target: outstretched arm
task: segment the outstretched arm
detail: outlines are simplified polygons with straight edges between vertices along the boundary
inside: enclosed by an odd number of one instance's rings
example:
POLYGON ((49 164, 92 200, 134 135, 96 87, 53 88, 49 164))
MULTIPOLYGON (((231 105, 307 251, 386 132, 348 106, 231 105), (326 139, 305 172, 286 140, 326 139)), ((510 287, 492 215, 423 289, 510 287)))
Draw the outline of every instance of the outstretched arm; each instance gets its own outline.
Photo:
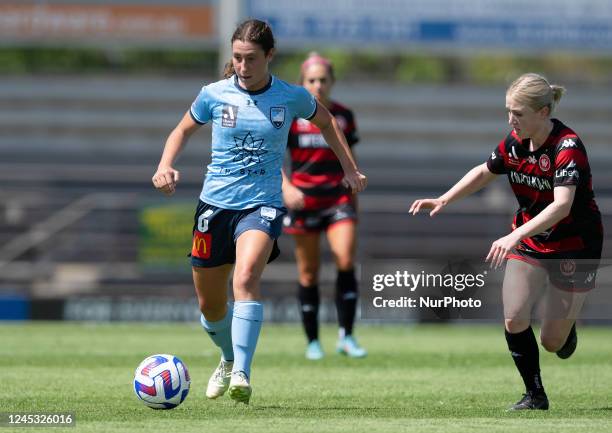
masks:
POLYGON ((174 162, 189 138, 200 126, 199 124, 194 121, 188 111, 167 138, 160 162, 159 162, 157 170, 152 179, 155 188, 167 195, 172 195, 175 191, 176 185, 179 181, 179 172, 173 168, 174 162))
POLYGON ((318 127, 326 141, 337 156, 345 175, 343 182, 346 186, 350 187, 354 193, 363 191, 367 184, 367 177, 359 172, 358 168, 343 133, 331 113, 321 104, 318 103, 316 115, 310 121, 318 127))
POLYGON ((415 215, 422 209, 432 209, 429 216, 433 216, 439 212, 448 204, 458 200, 474 193, 481 189, 495 179, 497 175, 493 173, 487 168, 487 164, 484 163, 473 168, 449 190, 437 199, 428 198, 415 200, 410 207, 409 212, 415 215))

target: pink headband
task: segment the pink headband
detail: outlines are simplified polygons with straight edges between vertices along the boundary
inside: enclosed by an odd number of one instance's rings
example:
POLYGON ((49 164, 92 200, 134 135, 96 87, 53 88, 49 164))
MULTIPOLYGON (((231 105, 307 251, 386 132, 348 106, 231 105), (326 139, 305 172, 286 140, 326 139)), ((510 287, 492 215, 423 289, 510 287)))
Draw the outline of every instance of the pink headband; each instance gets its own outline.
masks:
POLYGON ((329 70, 331 70, 332 66, 330 61, 324 57, 323 57, 319 55, 313 55, 309 57, 302 63, 301 68, 302 73, 306 71, 309 67, 315 64, 320 64, 324 66, 329 70))

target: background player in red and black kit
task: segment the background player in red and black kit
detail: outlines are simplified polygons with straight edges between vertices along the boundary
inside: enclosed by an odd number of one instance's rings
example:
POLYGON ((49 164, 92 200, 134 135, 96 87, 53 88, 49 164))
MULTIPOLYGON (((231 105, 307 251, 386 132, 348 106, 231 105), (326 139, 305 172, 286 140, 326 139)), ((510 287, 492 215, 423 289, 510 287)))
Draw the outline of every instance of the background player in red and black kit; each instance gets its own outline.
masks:
POLYGON ((420 209, 432 209, 430 216, 434 215, 448 204, 477 191, 501 174, 506 174, 520 206, 513 223, 511 234, 494 241, 486 259, 497 267, 507 258, 503 289, 505 332, 509 350, 525 384, 526 392, 521 400, 512 406, 511 410, 536 409, 548 409, 549 405, 540 376, 539 349, 531 326, 531 313, 537 300, 542 300, 543 316, 540 337, 543 347, 563 359, 568 358, 575 350, 577 343, 575 320, 582 307, 587 291, 594 287, 598 264, 601 256, 603 233, 600 213, 594 199, 590 168, 585 147, 575 132, 550 115, 565 90, 560 86, 550 85, 544 77, 536 74, 525 74, 512 83, 506 94, 506 106, 512 131, 495 149, 486 163, 475 167, 447 192, 437 199, 415 200, 409 211, 415 215, 420 209), (546 292, 547 279, 551 286, 546 292))
MULTIPOLYGON (((338 160, 315 125, 305 119, 297 119, 292 123, 288 141, 291 163, 291 176, 283 178, 283 196, 289 212, 285 220, 285 232, 293 234, 296 244, 295 253, 299 275, 298 297, 301 306, 303 323, 308 342, 306 353, 307 359, 319 359, 324 356, 318 333, 318 312, 320 300, 318 282, 320 259, 320 232, 325 231, 337 267, 336 294, 335 298, 340 329, 337 351, 352 357, 364 357, 367 351, 360 347, 352 335, 358 295, 354 267, 357 216, 355 197, 342 183, 343 174, 338 160)), ((333 68, 329 60, 313 52, 301 66, 300 83, 324 105, 328 108, 345 136, 350 147, 356 144, 358 139, 353 113, 347 108, 330 99, 330 92, 334 82, 333 68)))

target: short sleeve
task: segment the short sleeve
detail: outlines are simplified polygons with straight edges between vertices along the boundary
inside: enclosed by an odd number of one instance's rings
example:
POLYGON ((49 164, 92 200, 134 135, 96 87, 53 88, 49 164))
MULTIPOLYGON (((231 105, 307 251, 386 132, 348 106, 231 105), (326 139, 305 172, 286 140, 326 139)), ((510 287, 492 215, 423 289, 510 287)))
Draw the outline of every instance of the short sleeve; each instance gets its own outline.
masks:
POLYGON ((588 170, 588 161, 583 147, 576 138, 564 138, 557 148, 558 150, 555 159, 555 170, 554 187, 561 186, 578 185, 581 178, 586 178, 588 170))
POLYGON ((347 120, 347 124, 344 132, 348 145, 352 147, 354 145, 359 142, 359 135, 357 129, 356 120, 355 122, 354 114, 350 110, 346 112, 347 120))
POLYGON ((506 166, 504 160, 504 154, 503 149, 505 145, 505 140, 502 140, 490 155, 487 161, 487 167, 490 172, 499 175, 507 173, 506 166))
POLYGON ((204 86, 192 104, 190 110, 190 114, 194 121, 199 124, 204 124, 211 120, 210 95, 205 86, 204 86))
POLYGON ((292 107, 295 118, 303 118, 307 120, 311 119, 315 116, 317 109, 317 104, 316 100, 306 89, 302 87, 296 86, 296 90, 295 95, 292 102, 294 107, 292 107))

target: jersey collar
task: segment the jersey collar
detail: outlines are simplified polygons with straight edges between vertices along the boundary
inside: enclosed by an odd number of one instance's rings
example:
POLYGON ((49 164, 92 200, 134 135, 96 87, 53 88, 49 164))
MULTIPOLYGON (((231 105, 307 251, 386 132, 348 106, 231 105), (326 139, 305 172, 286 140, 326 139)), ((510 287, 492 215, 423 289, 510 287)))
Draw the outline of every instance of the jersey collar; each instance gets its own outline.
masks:
POLYGON ((267 84, 262 88, 258 90, 254 91, 250 91, 240 86, 237 75, 234 75, 234 84, 237 89, 242 92, 251 95, 256 95, 261 94, 265 92, 269 89, 270 89, 273 83, 274 78, 272 74, 270 74, 270 78, 267 84))
POLYGON ((545 141, 537 150, 533 151, 529 151, 529 145, 530 139, 526 139, 521 141, 521 145, 519 148, 521 153, 526 155, 535 154, 545 150, 549 147, 554 144, 554 140, 558 137, 559 132, 564 125, 556 118, 552 118, 553 127, 551 131, 545 141))

